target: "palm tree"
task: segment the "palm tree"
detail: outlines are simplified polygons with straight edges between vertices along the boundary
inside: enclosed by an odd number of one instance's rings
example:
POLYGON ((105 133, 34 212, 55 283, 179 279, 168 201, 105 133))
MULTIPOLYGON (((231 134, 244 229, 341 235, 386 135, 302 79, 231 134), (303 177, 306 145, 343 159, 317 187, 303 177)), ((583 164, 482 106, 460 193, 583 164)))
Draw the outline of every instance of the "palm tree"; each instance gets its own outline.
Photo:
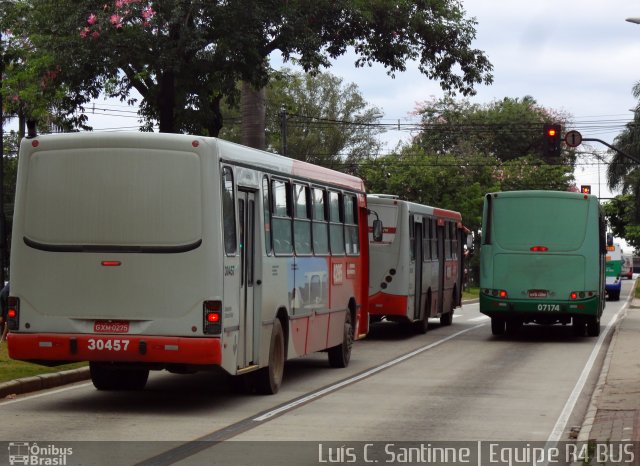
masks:
MULTIPOLYGON (((623 193, 635 193, 640 191, 640 165, 630 160, 618 152, 615 152, 607 171, 607 182, 610 190, 614 190, 621 189, 623 193)), ((635 109, 633 121, 626 124, 625 128, 614 140, 614 145, 623 151, 636 157, 640 157, 640 101, 638 105, 635 109)), ((633 86, 633 94, 635 98, 640 99, 640 81, 633 86)))

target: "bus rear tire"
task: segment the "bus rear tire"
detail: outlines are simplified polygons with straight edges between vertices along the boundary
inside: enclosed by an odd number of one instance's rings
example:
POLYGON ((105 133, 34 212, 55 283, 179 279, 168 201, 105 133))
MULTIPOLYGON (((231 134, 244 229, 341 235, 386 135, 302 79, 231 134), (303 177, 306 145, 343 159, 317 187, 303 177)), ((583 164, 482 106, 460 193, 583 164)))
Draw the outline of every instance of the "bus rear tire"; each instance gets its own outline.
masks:
POLYGON ((521 328, 523 324, 522 320, 516 319, 508 319, 505 323, 505 330, 506 334, 511 335, 513 335, 517 333, 521 328))
POLYGON ((453 310, 441 315, 440 320, 441 327, 442 326, 448 326, 452 324, 453 318, 453 310))
POLYGON ((271 337, 269 353, 268 366, 260 369, 255 373, 255 385, 258 393, 265 394, 275 394, 278 392, 282 382, 284 370, 285 356, 284 334, 280 320, 276 318, 274 322, 271 337))
POLYGON ((587 329, 587 335, 591 337, 596 337, 600 335, 600 331, 601 327, 600 322, 600 318, 598 317, 593 317, 588 320, 586 325, 587 329))
POLYGON ((102 390, 106 391, 113 390, 142 390, 145 386, 148 379, 149 370, 145 369, 138 369, 116 368, 110 367, 108 363, 90 362, 90 372, 92 383, 97 390, 102 390))
POLYGON ((504 318, 492 317, 491 320, 491 326, 492 334, 496 336, 500 336, 505 334, 506 328, 506 322, 504 318))
POLYGON ((344 368, 348 366, 350 359, 353 342, 353 326, 351 322, 351 314, 349 310, 347 310, 345 317, 343 336, 343 340, 341 344, 328 349, 328 360, 331 367, 338 368, 344 368))
POLYGON ((429 319, 431 312, 431 295, 429 294, 427 298, 427 302, 425 306, 423 318, 419 320, 414 322, 414 326, 415 330, 418 334, 423 334, 427 333, 428 329, 429 319))

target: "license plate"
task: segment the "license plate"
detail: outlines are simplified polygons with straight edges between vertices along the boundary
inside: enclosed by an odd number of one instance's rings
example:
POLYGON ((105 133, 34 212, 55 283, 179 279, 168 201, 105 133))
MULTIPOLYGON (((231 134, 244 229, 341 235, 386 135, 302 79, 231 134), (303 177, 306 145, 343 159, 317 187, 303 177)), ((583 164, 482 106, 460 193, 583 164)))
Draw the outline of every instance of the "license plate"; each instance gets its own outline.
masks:
POLYGON ((534 298, 548 297, 548 293, 547 290, 529 290, 528 292, 528 296, 534 298))
POLYGON ((94 326, 94 333, 129 333, 129 321, 95 321, 94 326))

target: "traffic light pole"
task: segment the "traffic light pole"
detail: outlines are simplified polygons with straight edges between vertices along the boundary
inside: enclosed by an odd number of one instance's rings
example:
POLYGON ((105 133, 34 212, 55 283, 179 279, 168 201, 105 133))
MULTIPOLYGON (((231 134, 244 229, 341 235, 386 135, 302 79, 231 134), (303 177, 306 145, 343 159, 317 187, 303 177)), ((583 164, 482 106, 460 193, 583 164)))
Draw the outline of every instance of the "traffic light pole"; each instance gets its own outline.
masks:
POLYGON ((628 154, 604 141, 600 139, 594 138, 582 138, 582 141, 588 141, 599 142, 623 156, 635 162, 636 163, 640 164, 640 159, 637 158, 628 154))

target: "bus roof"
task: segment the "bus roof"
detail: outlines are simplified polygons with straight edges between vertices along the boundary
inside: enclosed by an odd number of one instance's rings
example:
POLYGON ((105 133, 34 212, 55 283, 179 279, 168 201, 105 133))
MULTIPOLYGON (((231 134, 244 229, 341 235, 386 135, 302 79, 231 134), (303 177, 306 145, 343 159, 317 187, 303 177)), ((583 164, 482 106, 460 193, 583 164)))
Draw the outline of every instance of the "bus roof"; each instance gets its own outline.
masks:
POLYGON ((425 205, 400 199, 396 196, 381 194, 373 194, 371 195, 367 195, 367 203, 373 205, 406 205, 410 212, 422 213, 438 217, 451 219, 461 221, 462 218, 460 212, 425 205))
POLYGON ((32 151, 62 149, 71 147, 76 148, 102 148, 106 147, 123 148, 141 148, 146 147, 169 148, 177 150, 195 151, 199 144, 213 146, 214 151, 218 153, 221 160, 263 170, 272 173, 318 181, 324 183, 360 192, 365 192, 364 182, 360 178, 334 170, 293 159, 269 152, 251 148, 217 138, 183 134, 134 132, 100 133, 83 132, 81 133, 62 133, 46 135, 40 135, 32 139, 24 139, 22 144, 32 144, 32 151))
POLYGON ((597 202, 597 196, 574 192, 564 191, 542 190, 523 190, 521 191, 508 191, 488 193, 486 196, 499 197, 520 198, 541 197, 539 198, 551 197, 574 198, 580 198, 596 200, 597 202))

